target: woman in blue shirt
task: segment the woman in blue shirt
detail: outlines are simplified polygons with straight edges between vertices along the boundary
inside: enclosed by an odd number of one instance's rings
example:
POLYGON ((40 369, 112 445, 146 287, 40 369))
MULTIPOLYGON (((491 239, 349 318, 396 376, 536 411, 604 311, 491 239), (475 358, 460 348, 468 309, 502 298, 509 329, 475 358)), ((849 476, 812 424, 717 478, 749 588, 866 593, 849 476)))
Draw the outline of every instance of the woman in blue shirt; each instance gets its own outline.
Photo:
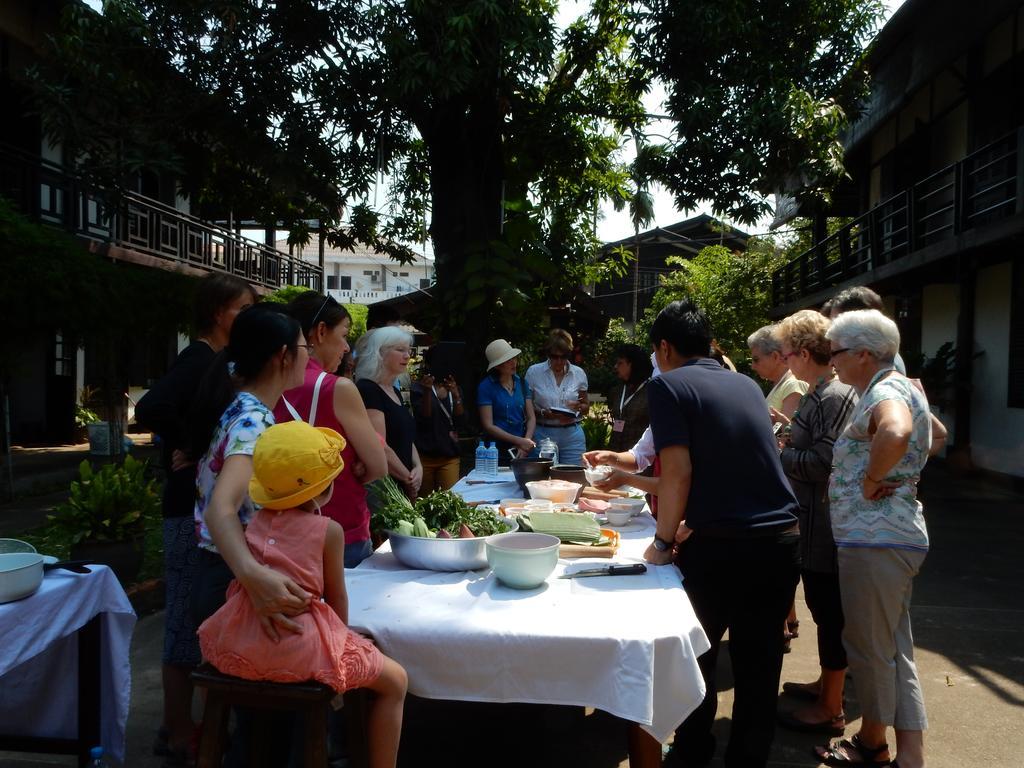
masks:
POLYGON ((506 467, 510 460, 509 448, 516 448, 520 457, 527 456, 536 446, 532 438, 536 425, 530 389, 524 380, 516 373, 518 357, 522 351, 513 347, 505 339, 497 339, 486 346, 485 352, 488 362, 488 375, 480 382, 477 392, 477 401, 480 419, 485 438, 496 441, 499 452, 499 463, 506 467))

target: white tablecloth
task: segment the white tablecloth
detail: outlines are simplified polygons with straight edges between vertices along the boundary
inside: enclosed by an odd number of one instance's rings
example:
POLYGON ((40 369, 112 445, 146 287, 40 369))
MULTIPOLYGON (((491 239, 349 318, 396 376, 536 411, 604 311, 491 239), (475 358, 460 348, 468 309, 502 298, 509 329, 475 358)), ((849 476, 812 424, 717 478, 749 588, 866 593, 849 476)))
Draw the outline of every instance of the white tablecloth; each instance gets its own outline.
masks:
MULTIPOLYGON (((502 586, 489 571, 442 573, 403 569, 385 545, 357 569, 347 571, 350 625, 373 636, 383 651, 404 665, 409 674, 410 692, 421 697, 486 702, 523 702, 591 706, 640 724, 661 742, 702 702, 705 691, 696 658, 710 647, 690 605, 675 566, 649 566, 645 575, 559 580, 561 573, 609 563, 609 559, 562 559, 543 587, 525 592, 502 586)), ((653 519, 646 513, 621 530, 624 541, 614 562, 639 562, 654 532, 653 519)))
POLYGON ((104 750, 119 762, 124 760, 125 732, 130 696, 129 646, 136 616, 122 588, 111 570, 105 566, 90 564, 91 574, 76 574, 62 569, 46 573, 39 591, 23 600, 0 605, 0 731, 8 735, 60 738, 75 738, 77 734, 77 681, 78 657, 76 632, 98 614, 103 614, 101 622, 101 737, 104 750))

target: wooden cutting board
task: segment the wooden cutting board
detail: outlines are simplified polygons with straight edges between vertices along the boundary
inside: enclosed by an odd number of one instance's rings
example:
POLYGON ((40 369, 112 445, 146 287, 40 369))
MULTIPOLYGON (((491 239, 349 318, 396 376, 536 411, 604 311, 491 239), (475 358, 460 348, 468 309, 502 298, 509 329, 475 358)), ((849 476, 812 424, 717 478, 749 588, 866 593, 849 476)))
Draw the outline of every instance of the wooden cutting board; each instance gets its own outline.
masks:
POLYGON ((618 552, 620 541, 620 532, 608 529, 601 529, 602 534, 610 537, 613 541, 612 545, 608 546, 594 546, 571 544, 561 544, 559 548, 559 556, 563 558, 591 557, 598 558, 611 558, 618 552))

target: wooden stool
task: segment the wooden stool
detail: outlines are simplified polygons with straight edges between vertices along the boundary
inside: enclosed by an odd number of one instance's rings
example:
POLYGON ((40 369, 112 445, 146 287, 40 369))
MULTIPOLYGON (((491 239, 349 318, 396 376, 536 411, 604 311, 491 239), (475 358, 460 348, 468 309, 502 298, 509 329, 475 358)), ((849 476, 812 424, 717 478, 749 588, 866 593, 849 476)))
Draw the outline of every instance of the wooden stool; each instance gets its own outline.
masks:
POLYGON ((256 719, 253 725, 251 761, 252 767, 266 765, 269 759, 268 738, 272 729, 263 722, 268 711, 291 711, 305 717, 304 760, 305 768, 324 768, 327 764, 327 715, 329 702, 336 695, 330 687, 312 681, 300 683, 279 683, 263 681, 251 681, 223 674, 205 662, 191 674, 191 679, 195 686, 207 689, 198 758, 198 768, 220 768, 227 743, 227 728, 231 706, 237 706, 256 711, 256 719))

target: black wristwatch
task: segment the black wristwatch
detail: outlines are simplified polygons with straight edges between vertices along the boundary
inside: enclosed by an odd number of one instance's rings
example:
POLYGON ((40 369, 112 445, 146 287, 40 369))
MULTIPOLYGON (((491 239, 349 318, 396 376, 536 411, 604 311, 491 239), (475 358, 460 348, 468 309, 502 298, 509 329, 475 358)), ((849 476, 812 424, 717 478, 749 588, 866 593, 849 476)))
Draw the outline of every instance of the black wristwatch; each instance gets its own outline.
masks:
POLYGON ((654 538, 653 542, 654 548, 660 552, 672 551, 671 550, 674 546, 673 542, 666 541, 660 538, 656 535, 654 538))

